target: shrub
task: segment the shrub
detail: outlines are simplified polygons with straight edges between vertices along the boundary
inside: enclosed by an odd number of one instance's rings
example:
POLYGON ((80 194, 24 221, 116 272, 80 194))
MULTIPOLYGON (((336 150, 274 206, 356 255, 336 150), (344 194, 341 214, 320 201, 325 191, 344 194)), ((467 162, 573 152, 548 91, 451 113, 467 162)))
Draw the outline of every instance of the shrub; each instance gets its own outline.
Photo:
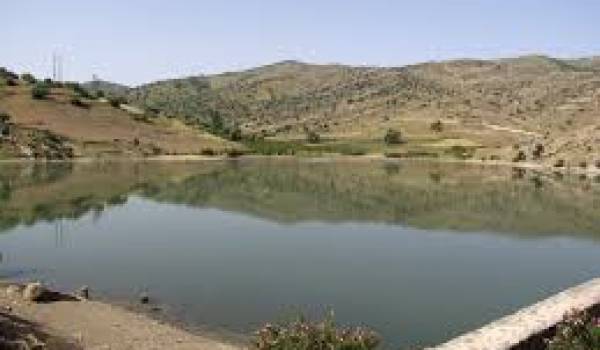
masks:
POLYGON ((228 136, 231 141, 240 141, 242 138, 242 131, 240 127, 236 126, 229 131, 229 135, 228 136))
POLYGON ((386 133, 384 137, 384 142, 389 145, 398 144, 399 144, 403 143, 402 132, 391 128, 386 131, 386 133))
POLYGON ((586 168, 588 167, 588 163, 586 161, 582 161, 579 163, 579 167, 582 168, 586 168))
POLYGON ((597 160, 595 163, 596 168, 600 169, 600 160, 597 160))
POLYGON ((11 118, 9 114, 5 112, 0 112, 0 124, 6 124, 11 118))
POLYGON ((513 159, 513 162, 517 162, 526 161, 527 158, 525 152, 521 150, 520 151, 519 150, 513 159))
POLYGON ((227 156, 231 158, 236 158, 241 156, 245 154, 244 153, 242 150, 233 148, 232 149, 228 149, 226 152, 227 156))
POLYGON ((13 87, 18 85, 17 81, 13 79, 7 79, 6 84, 8 86, 13 86, 13 87))
POLYGON ((9 119, 10 121, 10 116, 9 114, 4 112, 0 112, 0 136, 8 136, 10 133, 10 128, 8 124, 9 119))
POLYGON ((566 164, 564 159, 559 159, 554 163, 554 167, 556 167, 560 168, 565 167, 566 164))
POLYGON ((318 322, 310 322, 301 317, 297 320, 286 324, 276 325, 267 324, 256 333, 255 347, 259 350, 286 350, 290 349, 299 350, 369 350, 377 348, 380 342, 380 337, 375 333, 367 329, 358 327, 354 328, 340 328, 336 327, 332 313, 324 321, 318 322))
POLYGON ((315 144, 320 143, 321 139, 320 135, 316 132, 312 130, 306 132, 306 139, 308 143, 315 144))
POLYGON ((48 96, 50 92, 50 88, 46 84, 42 83, 36 83, 31 90, 32 98, 37 99, 44 99, 48 96))
POLYGON ((442 132, 443 130, 443 125, 441 121, 439 120, 430 125, 430 129, 435 132, 442 132))
POLYGON ((200 152, 201 155, 208 156, 215 156, 216 154, 215 150, 211 148, 203 148, 200 152))
POLYGON ((23 73, 21 76, 21 80, 22 80, 30 84, 35 84, 37 81, 35 77, 32 74, 28 73, 23 73))
POLYGON ((95 97, 91 95, 88 90, 83 87, 78 83, 73 83, 71 84, 70 85, 71 89, 78 95, 81 97, 90 99, 95 97))
POLYGON ((110 105, 115 108, 120 108, 121 104, 125 104, 127 102, 125 98, 120 96, 112 96, 108 98, 110 105))
POLYGON ((15 80, 19 79, 19 76, 15 73, 11 71, 4 67, 0 67, 0 78, 10 79, 15 80))
POLYGON ((96 98, 104 98, 105 96, 105 95, 104 91, 100 90, 98 90, 94 93, 96 94, 96 98))
POLYGON ((545 150, 544 146, 545 145, 537 143, 539 144, 536 144, 532 153, 534 159, 540 159, 543 154, 545 150))
POLYGON ((556 335, 551 340, 547 340, 548 350, 595 350, 600 349, 600 318, 593 317, 590 313, 583 311, 574 311, 565 316, 564 320, 556 326, 556 335))
POLYGON ((73 97, 70 101, 73 106, 84 108, 89 108, 89 104, 83 101, 79 98, 77 97, 73 97))

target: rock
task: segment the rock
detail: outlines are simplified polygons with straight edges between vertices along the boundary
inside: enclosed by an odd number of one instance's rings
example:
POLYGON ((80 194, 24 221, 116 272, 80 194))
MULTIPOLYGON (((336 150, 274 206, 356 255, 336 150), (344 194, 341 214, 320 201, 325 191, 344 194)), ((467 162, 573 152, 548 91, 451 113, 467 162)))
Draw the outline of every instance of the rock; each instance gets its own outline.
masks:
POLYGON ((33 157, 34 153, 34 152, 31 147, 21 145, 20 147, 19 145, 19 154, 20 156, 25 158, 29 158, 33 157))
POLYGON ((9 285, 6 290, 6 296, 10 298, 20 298, 22 294, 22 287, 18 285, 9 285))
POLYGON ((41 300, 43 296, 46 291, 42 284, 39 282, 34 282, 36 283, 31 283, 27 284, 23 292, 23 299, 34 302, 39 301, 41 300))
POLYGON ((89 287, 87 286, 82 286, 82 287, 78 289, 75 293, 75 296, 80 299, 86 300, 89 299, 89 287))
POLYGON ((148 304, 150 300, 149 296, 145 293, 142 293, 139 298, 140 303, 143 304, 148 304))

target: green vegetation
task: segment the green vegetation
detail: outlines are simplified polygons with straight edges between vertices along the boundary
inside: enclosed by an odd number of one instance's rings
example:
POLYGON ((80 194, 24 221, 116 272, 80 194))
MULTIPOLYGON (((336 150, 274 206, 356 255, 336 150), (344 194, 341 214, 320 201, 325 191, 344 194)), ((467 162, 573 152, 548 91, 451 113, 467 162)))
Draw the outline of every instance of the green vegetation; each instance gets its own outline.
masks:
POLYGON ((32 98, 37 99, 45 99, 50 93, 50 88, 48 84, 44 83, 37 83, 32 87, 31 94, 32 98))
POLYGON ((109 96, 108 99, 110 105, 115 108, 120 108, 121 105, 127 103, 126 99, 124 97, 118 96, 109 96))
POLYGON ((430 125, 430 129, 435 132, 442 132, 444 129, 442 122, 439 120, 430 125))
POLYGON ((37 80, 32 74, 28 73, 23 73, 20 78, 21 78, 21 80, 26 82, 30 84, 34 84, 38 81, 37 80))
MULTIPOLYGON (((289 160, 248 162, 234 166, 225 162, 210 162, 201 167, 191 163, 153 163, 149 164, 107 163, 40 163, 27 173, 22 172, 26 164, 0 164, 0 182, 10 186, 10 201, 0 203, 0 227, 10 227, 47 218, 70 217, 71 213, 84 213, 105 203, 106 197, 137 195, 154 200, 205 208, 211 206, 228 211, 240 212, 281 222, 314 221, 335 222, 349 218, 357 222, 399 223, 425 229, 446 229, 474 232, 488 231, 514 233, 528 237, 533 235, 578 234, 589 239, 598 239, 600 232, 599 202, 600 187, 592 178, 584 182, 566 175, 562 178, 540 177, 541 187, 534 182, 535 173, 527 171, 515 179, 510 168, 482 167, 465 165, 416 162, 412 163, 343 161, 324 164, 289 160), (76 206, 75 197, 92 196, 97 199, 84 201, 82 206, 76 206)), ((216 149, 206 153, 217 154, 216 149)))
POLYGON ((308 321, 303 317, 298 318, 296 321, 277 325, 267 324, 257 332, 257 337, 255 341, 255 348, 259 350, 371 350, 377 348, 380 342, 380 337, 375 333, 367 329, 358 327, 354 328, 338 328, 334 322, 333 313, 330 313, 326 319, 320 322, 312 322, 308 321))
POLYGON ((310 144, 317 144, 321 142, 321 138, 319 134, 316 131, 312 130, 307 130, 306 133, 306 141, 310 144))
POLYGON ((387 130, 385 135, 384 136, 384 142, 389 145, 394 145, 403 143, 404 141, 402 137, 402 133, 399 131, 391 128, 387 130))
POLYGON ((281 139, 296 139, 307 136, 306 129, 318 134, 321 139, 330 140, 342 135, 344 139, 362 140, 378 138, 388 130, 402 128, 402 136, 409 146, 418 138, 440 139, 442 133, 480 145, 474 155, 487 159, 492 155, 500 155, 504 159, 510 159, 510 144, 532 145, 545 136, 544 148, 553 152, 544 152, 540 149, 526 150, 528 160, 550 163, 557 157, 578 161, 588 158, 594 151, 594 131, 598 124, 597 118, 593 118, 594 104, 588 97, 594 94, 593 85, 600 72, 595 61, 563 60, 540 56, 526 56, 512 59, 490 61, 480 60, 462 60, 422 64, 399 68, 352 67, 337 65, 313 65, 287 61, 245 71, 209 76, 201 76, 161 81, 128 90, 128 101, 146 110, 151 109, 226 138, 234 126, 238 124, 246 138, 253 135, 281 139), (573 126, 564 128, 569 119, 573 126), (574 127, 581 131, 573 134, 574 127), (507 76, 506 71, 516 72, 507 76))
POLYGON ((519 150, 515 156, 514 155, 513 162, 520 162, 525 161, 527 160, 527 156, 526 154, 523 150, 519 150))
POLYGON ((88 108, 90 107, 89 103, 84 102, 81 98, 77 97, 73 97, 72 99, 71 97, 70 103, 74 106, 82 108, 88 108))
POLYGON ((5 137, 10 135, 10 125, 9 127, 10 116, 8 113, 0 111, 0 137, 5 137))
POLYGON ((67 86, 68 87, 73 90, 74 93, 79 97, 87 99, 93 99, 97 96, 91 94, 88 90, 84 88, 81 84, 77 83, 68 83, 67 86))
POLYGON ((594 317, 591 313, 584 311, 574 311, 565 317, 565 318, 556 328, 556 336, 547 342, 548 346, 548 350, 596 350, 600 349, 600 317, 594 317))

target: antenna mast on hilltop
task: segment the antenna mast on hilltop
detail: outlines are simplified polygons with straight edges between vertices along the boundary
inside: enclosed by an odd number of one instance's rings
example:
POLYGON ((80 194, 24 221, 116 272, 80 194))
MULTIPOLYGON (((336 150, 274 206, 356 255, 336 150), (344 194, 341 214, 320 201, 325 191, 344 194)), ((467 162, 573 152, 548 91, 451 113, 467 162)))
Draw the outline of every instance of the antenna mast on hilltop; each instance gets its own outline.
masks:
POLYGON ((63 60, 62 56, 54 52, 52 56, 53 71, 52 78, 55 81, 62 82, 63 78, 63 60))

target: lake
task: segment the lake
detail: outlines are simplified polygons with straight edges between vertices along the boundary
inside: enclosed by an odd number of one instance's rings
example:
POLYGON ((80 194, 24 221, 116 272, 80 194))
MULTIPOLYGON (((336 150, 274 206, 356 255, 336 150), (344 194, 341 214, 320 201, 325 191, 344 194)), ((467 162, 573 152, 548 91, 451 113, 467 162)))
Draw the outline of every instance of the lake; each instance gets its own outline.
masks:
POLYGON ((209 330, 248 334, 266 322, 288 319, 300 312, 316 318, 331 308, 342 325, 367 325, 382 335, 388 348, 405 348, 437 344, 581 282, 600 276, 600 179, 478 165, 370 160, 244 160, 227 161, 0 164, 0 276, 18 279, 39 279, 68 291, 87 284, 97 296, 133 300, 143 290, 180 320, 209 330))

